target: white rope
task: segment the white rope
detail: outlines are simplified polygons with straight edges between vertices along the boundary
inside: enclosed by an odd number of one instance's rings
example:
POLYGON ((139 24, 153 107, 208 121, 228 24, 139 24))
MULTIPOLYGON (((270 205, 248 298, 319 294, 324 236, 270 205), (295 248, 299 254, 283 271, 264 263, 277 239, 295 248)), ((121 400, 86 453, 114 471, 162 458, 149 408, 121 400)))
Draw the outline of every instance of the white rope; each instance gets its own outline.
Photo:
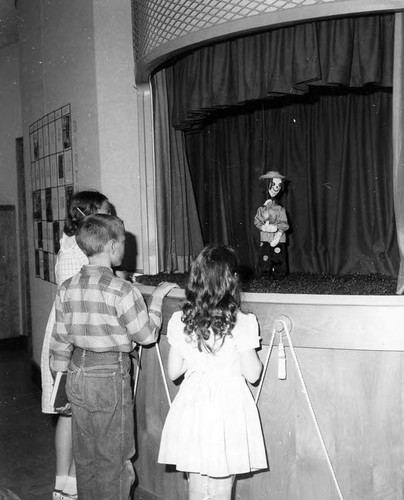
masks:
MULTIPOLYGON (((295 351, 291 337, 288 329, 283 319, 279 320, 283 325, 283 331, 285 332, 297 370, 301 383, 303 387, 303 392, 306 398, 309 408, 312 417, 315 425, 316 430, 330 470, 332 477, 340 499, 343 500, 343 496, 336 477, 328 452, 326 448, 325 444, 314 410, 313 406, 311 402, 298 360, 295 351)), ((282 330, 280 334, 282 340, 282 330)))
MULTIPOLYGON (((171 399, 169 391, 166 377, 163 365, 160 351, 158 342, 155 345, 158 359, 163 379, 163 381, 169 405, 171 406, 171 399)), ((134 387, 134 401, 136 401, 136 397, 137 393, 140 368, 143 346, 140 346, 139 351, 139 355, 136 372, 135 376, 134 387)))
POLYGON ((158 358, 161 371, 164 384, 165 390, 167 397, 169 405, 170 407, 171 405, 171 399, 168 387, 165 373, 163 364, 159 347, 159 343, 158 345, 157 341, 155 345, 158 358))
POLYGON ((265 361, 262 372, 261 378, 255 397, 255 401, 256 405, 258 405, 258 401, 261 391, 265 376, 269 361, 276 333, 276 331, 274 327, 272 335, 268 349, 265 361))
POLYGON ((138 383, 140 368, 142 353, 143 348, 141 345, 139 348, 139 356, 137 362, 137 366, 134 384, 134 401, 135 403, 136 399, 138 383))

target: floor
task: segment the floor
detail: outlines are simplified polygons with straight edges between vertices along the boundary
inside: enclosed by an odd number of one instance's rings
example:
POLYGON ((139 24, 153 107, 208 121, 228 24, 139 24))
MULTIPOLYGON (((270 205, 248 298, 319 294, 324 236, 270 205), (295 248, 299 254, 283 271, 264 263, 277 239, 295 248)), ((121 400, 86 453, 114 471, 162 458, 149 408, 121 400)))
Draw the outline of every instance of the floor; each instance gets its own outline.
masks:
POLYGON ((33 383, 32 375, 31 356, 25 351, 20 349, 0 346, 0 496, 0 500, 51 500, 55 474, 54 441, 55 422, 53 416, 41 414, 41 393, 39 387, 33 383))
MULTIPOLYGON (((54 440, 56 417, 41 413, 41 391, 39 385, 34 381, 31 357, 27 350, 18 343, 0 341, 0 500, 51 500, 55 475, 55 457, 54 440)), ((137 491, 133 495, 133 500, 151 500, 155 498, 145 492, 137 491)))

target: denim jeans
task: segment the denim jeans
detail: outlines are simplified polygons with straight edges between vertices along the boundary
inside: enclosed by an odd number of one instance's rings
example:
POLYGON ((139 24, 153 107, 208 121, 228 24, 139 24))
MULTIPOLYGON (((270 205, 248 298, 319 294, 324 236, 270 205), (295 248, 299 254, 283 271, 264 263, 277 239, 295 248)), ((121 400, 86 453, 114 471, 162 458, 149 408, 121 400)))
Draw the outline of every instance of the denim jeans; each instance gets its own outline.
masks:
POLYGON ((80 500, 127 500, 135 477, 133 466, 131 460, 135 453, 133 403, 130 375, 130 359, 128 354, 111 352, 99 353, 75 348, 69 367, 66 389, 72 410, 73 453, 76 466, 78 496, 80 500))

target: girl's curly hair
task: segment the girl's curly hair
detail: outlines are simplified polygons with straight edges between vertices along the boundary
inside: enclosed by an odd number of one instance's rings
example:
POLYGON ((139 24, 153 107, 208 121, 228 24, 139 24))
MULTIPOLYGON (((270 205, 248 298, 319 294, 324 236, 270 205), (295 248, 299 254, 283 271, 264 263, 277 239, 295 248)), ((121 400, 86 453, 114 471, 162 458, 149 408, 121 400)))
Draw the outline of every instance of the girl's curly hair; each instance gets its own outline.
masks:
POLYGON ((64 233, 68 236, 72 236, 76 234, 85 216, 97 213, 104 202, 108 200, 105 195, 97 191, 87 190, 89 191, 84 191, 76 192, 72 197, 68 209, 67 218, 64 227, 64 233))
POLYGON ((182 320, 185 325, 184 330, 191 340, 191 335, 196 335, 198 350, 204 349, 211 353, 222 346, 226 336, 231 334, 236 321, 237 313, 240 308, 240 291, 239 278, 237 274, 238 264, 238 258, 234 249, 228 246, 215 244, 205 247, 200 253, 192 264, 188 283, 185 289, 185 301, 182 307, 182 320), (220 345, 214 349, 208 345, 211 330, 215 339, 221 339, 220 345))

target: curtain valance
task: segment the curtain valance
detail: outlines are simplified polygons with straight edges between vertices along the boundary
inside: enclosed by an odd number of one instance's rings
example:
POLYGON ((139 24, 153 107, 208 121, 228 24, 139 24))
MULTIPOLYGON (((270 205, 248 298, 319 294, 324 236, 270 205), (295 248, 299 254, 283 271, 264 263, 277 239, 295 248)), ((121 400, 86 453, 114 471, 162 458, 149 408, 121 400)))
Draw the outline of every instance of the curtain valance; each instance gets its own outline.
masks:
POLYGON ((176 61, 172 66, 174 82, 172 125, 180 129, 191 128, 217 109, 242 105, 248 101, 263 99, 284 95, 302 94, 308 91, 311 85, 336 85, 354 87, 369 85, 391 87, 393 80, 393 56, 394 14, 385 14, 326 20, 280 28, 219 43, 198 49, 176 61))

